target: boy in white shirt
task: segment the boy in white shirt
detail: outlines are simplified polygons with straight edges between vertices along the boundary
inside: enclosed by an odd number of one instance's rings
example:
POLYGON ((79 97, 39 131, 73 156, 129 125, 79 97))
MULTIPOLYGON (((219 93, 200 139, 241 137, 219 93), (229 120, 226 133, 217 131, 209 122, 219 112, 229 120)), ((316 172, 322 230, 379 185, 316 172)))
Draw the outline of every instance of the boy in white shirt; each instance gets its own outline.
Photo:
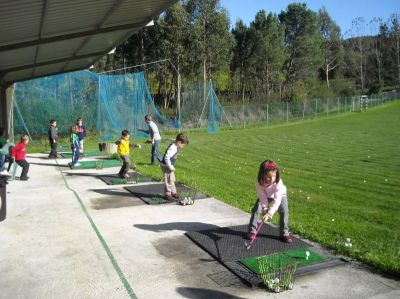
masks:
POLYGON ((175 169, 174 164, 178 157, 178 149, 183 149, 189 142, 188 138, 182 133, 179 133, 176 137, 175 142, 170 145, 167 149, 165 153, 162 161, 160 165, 164 175, 164 193, 167 200, 179 199, 179 195, 176 190, 175 183, 175 172, 174 174, 175 169))
POLYGON ((151 156, 151 163, 152 165, 156 165, 158 160, 160 159, 160 153, 159 149, 160 149, 161 138, 158 127, 157 127, 156 123, 152 121, 152 119, 151 115, 146 115, 145 118, 145 122, 149 125, 149 129, 148 130, 144 130, 139 128, 138 130, 151 135, 150 136, 152 145, 151 156))

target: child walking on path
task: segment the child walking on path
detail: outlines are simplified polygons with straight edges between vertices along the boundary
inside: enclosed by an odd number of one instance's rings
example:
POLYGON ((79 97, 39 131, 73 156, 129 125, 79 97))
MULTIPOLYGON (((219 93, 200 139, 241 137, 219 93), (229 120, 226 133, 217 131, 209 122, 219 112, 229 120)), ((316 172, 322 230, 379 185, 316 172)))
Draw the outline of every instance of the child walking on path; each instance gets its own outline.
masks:
POLYGON ((160 163, 161 168, 164 175, 164 193, 167 200, 179 199, 179 195, 176 190, 175 181, 175 169, 174 164, 178 157, 178 149, 183 149, 189 142, 188 138, 182 133, 177 135, 174 143, 170 144, 165 153, 163 158, 162 163, 160 163))
POLYGON ((14 159, 17 164, 22 167, 22 171, 21 173, 20 180, 25 181, 29 179, 27 175, 29 170, 29 164, 26 160, 26 146, 29 142, 29 138, 27 135, 23 135, 20 140, 20 143, 13 147, 12 150, 11 155, 11 159, 14 159))
POLYGON ((72 154, 72 167, 81 165, 78 162, 80 155, 80 150, 79 139, 77 135, 78 130, 78 126, 77 125, 73 125, 71 129, 71 134, 70 139, 72 154))
POLYGON ((257 227, 261 221, 268 222, 277 210, 280 215, 280 237, 283 242, 289 243, 293 242, 289 234, 288 225, 288 215, 289 217, 287 194, 286 187, 280 178, 280 175, 278 167, 276 163, 270 160, 266 160, 260 164, 256 185, 256 189, 258 198, 251 212, 251 217, 248 232, 248 239, 253 240, 256 236, 256 231, 257 227))
POLYGON ((123 130, 122 132, 120 141, 116 141, 117 146, 118 144, 117 151, 121 158, 123 162, 123 164, 118 174, 120 178, 129 178, 129 174, 128 173, 131 166, 130 153, 130 147, 135 147, 141 148, 141 144, 130 144, 129 137, 130 139, 130 134, 128 130, 123 130))
POLYGON ((84 139, 86 135, 86 130, 84 124, 83 126, 83 121, 82 117, 78 117, 76 125, 77 125, 77 133, 79 144, 80 153, 83 154, 83 149, 84 139))
POLYGON ((48 135, 51 148, 50 154, 49 154, 48 158, 57 158, 57 146, 58 130, 56 120, 52 119, 51 121, 50 119, 50 126, 48 131, 48 135))

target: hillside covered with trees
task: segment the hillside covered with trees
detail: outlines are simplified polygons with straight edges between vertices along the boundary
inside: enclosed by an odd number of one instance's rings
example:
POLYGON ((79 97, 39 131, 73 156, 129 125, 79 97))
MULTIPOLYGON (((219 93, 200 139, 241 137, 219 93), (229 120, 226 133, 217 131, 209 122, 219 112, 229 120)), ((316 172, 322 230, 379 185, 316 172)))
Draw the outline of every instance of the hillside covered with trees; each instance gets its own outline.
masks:
MULTIPOLYGON (((249 26, 239 19, 231 30, 229 12, 216 0, 183 0, 174 5, 154 21, 154 26, 144 28, 121 45, 113 55, 107 55, 95 65, 95 71, 99 72, 156 61, 162 59, 169 59, 180 73, 182 80, 182 86, 193 83, 200 83, 212 79, 215 87, 224 102, 240 101, 244 98, 250 102, 287 101, 302 101, 308 99, 335 96, 345 96, 364 93, 374 93, 386 90, 391 90, 400 86, 400 14, 394 12, 388 21, 377 18, 367 22, 362 16, 354 20, 351 29, 344 34, 326 10, 312 11, 305 4, 295 3, 288 5, 286 9, 278 14, 272 14, 260 9, 249 26)), ((158 97, 163 98, 177 88, 176 75, 171 71, 163 73, 159 80, 158 97)))

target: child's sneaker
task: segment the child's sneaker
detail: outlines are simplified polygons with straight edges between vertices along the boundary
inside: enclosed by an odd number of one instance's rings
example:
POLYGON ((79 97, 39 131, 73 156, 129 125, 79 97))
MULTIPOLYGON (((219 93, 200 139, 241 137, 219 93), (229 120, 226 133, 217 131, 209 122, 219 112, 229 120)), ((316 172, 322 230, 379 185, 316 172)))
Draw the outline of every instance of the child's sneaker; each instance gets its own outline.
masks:
POLYGON ((251 241, 255 239, 256 235, 256 233, 254 232, 248 232, 247 237, 247 239, 251 241))
POLYGON ((283 236, 280 238, 282 242, 288 243, 292 243, 293 241, 291 237, 289 236, 291 235, 287 235, 283 236))
POLYGON ((172 197, 175 199, 179 199, 180 197, 181 196, 177 193, 173 193, 175 194, 172 194, 172 197))

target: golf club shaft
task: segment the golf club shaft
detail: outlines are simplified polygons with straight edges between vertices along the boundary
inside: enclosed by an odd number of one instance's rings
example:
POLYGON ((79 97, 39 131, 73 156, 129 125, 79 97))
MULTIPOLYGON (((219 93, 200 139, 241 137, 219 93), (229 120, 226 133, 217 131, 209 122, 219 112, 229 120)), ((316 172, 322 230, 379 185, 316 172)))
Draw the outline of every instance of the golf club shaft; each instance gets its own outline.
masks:
POLYGON ((259 225, 255 233, 255 236, 251 241, 249 245, 249 247, 252 245, 256 238, 260 230, 264 223, 264 221, 262 221, 259 225))

